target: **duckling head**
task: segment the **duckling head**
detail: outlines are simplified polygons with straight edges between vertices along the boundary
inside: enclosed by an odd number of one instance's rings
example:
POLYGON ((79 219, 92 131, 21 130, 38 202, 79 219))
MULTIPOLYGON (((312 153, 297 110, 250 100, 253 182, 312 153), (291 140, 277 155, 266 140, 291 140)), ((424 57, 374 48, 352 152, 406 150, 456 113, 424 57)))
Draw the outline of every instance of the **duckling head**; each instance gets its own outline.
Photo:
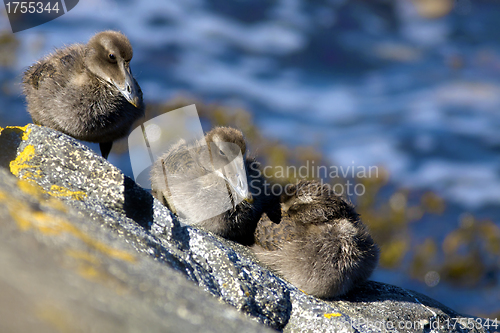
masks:
POLYGON ((132 46, 126 36, 116 31, 104 31, 95 35, 89 40, 86 51, 85 64, 89 71, 102 80, 113 86, 123 95, 126 100, 137 108, 142 108, 142 93, 139 86, 133 76, 130 68, 130 64, 133 54, 132 46))
POLYGON ((253 200, 248 188, 246 172, 244 163, 246 154, 246 144, 242 132, 233 128, 221 127, 217 127, 207 133, 205 138, 208 146, 208 150, 211 164, 215 173, 225 181, 231 193, 238 196, 232 200, 238 202, 244 200, 251 203, 253 200))
POLYGON ((328 184, 322 184, 318 182, 302 181, 297 184, 292 184, 287 186, 284 193, 281 198, 281 205, 283 210, 297 222, 303 224, 310 224, 337 221, 344 219, 357 223, 359 216, 355 211, 354 207, 351 203, 335 193, 328 184))

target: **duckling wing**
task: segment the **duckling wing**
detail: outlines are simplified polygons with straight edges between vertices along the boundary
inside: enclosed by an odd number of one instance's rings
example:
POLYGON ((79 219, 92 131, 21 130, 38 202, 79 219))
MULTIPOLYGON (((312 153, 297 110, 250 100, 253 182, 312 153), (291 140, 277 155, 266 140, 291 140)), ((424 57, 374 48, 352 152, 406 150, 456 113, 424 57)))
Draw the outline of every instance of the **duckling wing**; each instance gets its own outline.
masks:
POLYGON ((25 74, 24 83, 29 85, 34 89, 38 90, 41 83, 47 78, 53 77, 56 71, 55 67, 51 64, 46 62, 40 62, 30 67, 30 68, 25 74))
POLYGON ((23 83, 28 86, 36 90, 42 88, 45 83, 50 82, 49 86, 56 85, 63 88, 69 78, 66 77, 68 73, 75 73, 74 69, 82 58, 81 49, 81 45, 75 45, 62 49, 56 50, 55 53, 51 54, 28 68, 24 74, 23 83))
POLYGON ((270 251, 274 251, 280 249, 284 242, 292 241, 295 237, 295 224, 289 219, 287 215, 283 215, 279 224, 271 220, 265 212, 261 218, 254 233, 255 239, 255 243, 264 249, 270 251))

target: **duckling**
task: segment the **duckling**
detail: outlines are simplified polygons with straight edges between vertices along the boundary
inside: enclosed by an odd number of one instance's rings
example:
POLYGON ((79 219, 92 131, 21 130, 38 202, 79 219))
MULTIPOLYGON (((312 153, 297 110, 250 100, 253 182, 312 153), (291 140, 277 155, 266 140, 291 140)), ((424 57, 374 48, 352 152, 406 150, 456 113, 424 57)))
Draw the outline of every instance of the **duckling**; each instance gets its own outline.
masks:
POLYGON ((378 263, 379 250, 351 204, 333 192, 327 184, 323 185, 318 182, 304 181, 287 186, 281 198, 282 219, 279 225, 271 223, 264 214, 255 231, 256 244, 251 248, 260 261, 306 293, 320 298, 327 299, 345 294, 356 285, 369 278, 378 263))
POLYGON ((86 45, 75 44, 59 49, 40 60, 25 71, 23 79, 23 90, 26 97, 28 111, 35 123, 55 129, 80 140, 99 143, 102 156, 106 159, 114 141, 128 134, 133 123, 144 114, 144 108, 142 92, 130 69, 130 63, 133 53, 132 47, 126 36, 117 31, 103 31, 93 36, 86 45))
POLYGON ((258 161, 246 157, 246 145, 242 132, 233 128, 217 127, 207 133, 204 139, 193 142, 187 142, 181 139, 159 158, 153 166, 151 173, 151 186, 154 196, 180 217, 190 221, 194 221, 196 226, 243 245, 252 245, 254 241, 254 231, 263 212, 267 212, 271 220, 279 223, 280 218, 279 197, 271 195, 266 182, 262 179, 258 161), (236 164, 240 153, 243 158, 241 165, 236 164))

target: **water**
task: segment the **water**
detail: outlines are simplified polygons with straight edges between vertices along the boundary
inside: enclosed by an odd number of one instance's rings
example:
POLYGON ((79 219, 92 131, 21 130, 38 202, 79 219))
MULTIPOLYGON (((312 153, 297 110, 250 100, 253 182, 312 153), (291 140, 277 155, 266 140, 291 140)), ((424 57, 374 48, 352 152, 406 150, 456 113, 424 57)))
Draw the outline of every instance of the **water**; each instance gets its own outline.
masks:
MULTIPOLYGON (((25 111, 19 83, 22 70, 57 46, 85 41, 97 31, 108 29, 120 30, 128 36, 134 46, 133 71, 143 90, 146 102, 160 102, 186 92, 208 102, 213 101, 230 106, 242 106, 253 112, 256 124, 266 137, 278 139, 290 145, 313 145, 339 166, 383 166, 389 170, 393 184, 415 190, 431 189, 448 201, 451 207, 440 223, 448 223, 450 228, 456 227, 458 216, 466 210, 500 224, 500 67, 500 2, 457 0, 450 14, 436 19, 423 19, 409 0, 395 2, 332 0, 310 2, 302 0, 268 0, 227 2, 218 0, 124 1, 86 0, 62 17, 44 25, 15 34, 21 43, 15 65, 0 70, 0 77, 4 83, 0 100, 0 126, 25 124, 31 120, 25 111)), ((489 314, 500 310, 500 286, 472 290, 456 290, 443 284, 430 288, 394 271, 378 270, 373 279, 421 291, 462 312, 489 314)), ((109 160, 131 176, 130 164, 125 157, 112 155, 109 160)), ((0 29, 9 29, 7 20, 3 16, 0 20, 0 29)))

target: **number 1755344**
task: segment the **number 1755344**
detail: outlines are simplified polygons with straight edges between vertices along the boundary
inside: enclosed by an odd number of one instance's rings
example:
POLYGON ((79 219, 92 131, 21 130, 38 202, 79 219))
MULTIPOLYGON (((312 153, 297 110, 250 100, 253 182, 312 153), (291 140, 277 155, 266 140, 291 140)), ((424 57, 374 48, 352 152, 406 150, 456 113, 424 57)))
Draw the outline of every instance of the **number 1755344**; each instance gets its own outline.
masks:
POLYGON ((53 12, 58 13, 60 9, 57 1, 53 3, 49 2, 46 3, 42 2, 7 2, 5 3, 8 14, 14 14, 19 13, 23 14, 28 13, 49 13, 53 12))

